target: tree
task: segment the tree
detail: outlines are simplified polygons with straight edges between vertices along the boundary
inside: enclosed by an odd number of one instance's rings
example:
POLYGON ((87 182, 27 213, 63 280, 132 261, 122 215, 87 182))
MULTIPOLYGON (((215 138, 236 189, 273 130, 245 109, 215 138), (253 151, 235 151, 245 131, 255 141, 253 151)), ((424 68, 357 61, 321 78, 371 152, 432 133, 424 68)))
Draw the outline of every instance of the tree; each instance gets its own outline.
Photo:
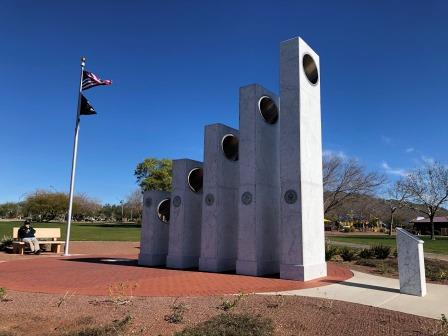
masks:
POLYGON ((108 204, 106 204, 101 208, 100 213, 103 217, 104 215, 104 219, 109 220, 116 220, 117 218, 121 218, 121 206, 108 204))
MULTIPOLYGON (((69 198, 68 194, 61 192, 55 192, 44 190, 36 190, 36 192, 28 194, 23 203, 23 211, 25 215, 36 217, 40 220, 45 221, 50 221, 57 218, 62 219, 64 218, 68 210, 68 202, 69 198)), ((88 197, 84 194, 78 194, 74 196, 73 207, 73 217, 79 220, 89 216, 92 217, 96 215, 101 208, 101 205, 96 201, 88 197)))
POLYGON ((44 190, 36 190, 34 193, 28 194, 24 201, 23 210, 26 215, 38 217, 39 220, 45 221, 49 221, 54 219, 59 216, 63 215, 67 210, 68 203, 68 199, 67 195, 61 192, 51 192, 44 190))
POLYGON ((323 156, 323 176, 324 198, 324 214, 340 206, 345 202, 355 198, 360 195, 370 195, 385 182, 385 177, 373 172, 366 172, 364 167, 354 160, 347 160, 337 156, 323 156))
POLYGON ((142 212, 142 203, 143 199, 141 190, 137 189, 127 196, 126 204, 126 208, 130 211, 130 216, 132 222, 134 216, 140 217, 142 212))
POLYGON ((404 207, 406 203, 408 196, 407 191, 400 186, 400 182, 396 181, 388 190, 388 199, 385 200, 385 202, 388 207, 390 213, 389 236, 391 236, 394 225, 394 215, 396 211, 404 207))
POLYGON ((18 203, 8 202, 6 203, 0 204, 0 218, 4 217, 5 218, 13 218, 18 212, 18 208, 19 204, 18 203))
POLYGON ((138 164, 135 170, 134 174, 137 179, 137 182, 140 187, 142 191, 152 190, 165 191, 171 191, 172 173, 172 160, 166 159, 147 158, 142 162, 138 164))
POLYGON ((416 169, 403 178, 398 182, 401 192, 408 195, 409 202, 406 203, 407 206, 425 215, 427 215, 430 221, 431 229, 431 239, 435 241, 434 218, 440 208, 448 199, 448 168, 435 161, 434 163, 426 163, 422 168, 416 169))
MULTIPOLYGON (((90 198, 85 194, 78 194, 74 196, 73 205, 73 217, 78 220, 86 219, 84 217, 94 217, 98 215, 102 207, 100 203, 94 199, 90 198)), ((66 195, 67 201, 68 203, 68 195, 66 195)))

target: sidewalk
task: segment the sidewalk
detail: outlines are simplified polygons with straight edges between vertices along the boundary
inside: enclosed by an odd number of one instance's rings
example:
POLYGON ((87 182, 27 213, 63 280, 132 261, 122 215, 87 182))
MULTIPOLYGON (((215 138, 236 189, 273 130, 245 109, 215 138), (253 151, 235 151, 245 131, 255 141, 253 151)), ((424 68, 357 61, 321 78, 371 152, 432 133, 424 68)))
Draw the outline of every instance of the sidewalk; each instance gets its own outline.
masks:
MULTIPOLYGON (((280 292, 275 294, 288 295, 293 295, 323 298, 357 303, 412 314, 436 319, 440 319, 442 314, 448 315, 448 286, 444 285, 427 284, 427 294, 424 298, 399 293, 399 280, 377 276, 355 271, 351 271, 354 273, 354 277, 346 281, 320 288, 313 288, 280 292)), ((265 294, 273 294, 271 293, 262 293, 265 294)))
MULTIPOLYGON (((371 247, 369 245, 353 243, 334 241, 330 240, 330 245, 343 246, 345 246, 355 248, 367 248, 371 247)), ((448 255, 433 253, 428 252, 424 252, 424 256, 427 258, 440 260, 444 261, 448 261, 448 255)))

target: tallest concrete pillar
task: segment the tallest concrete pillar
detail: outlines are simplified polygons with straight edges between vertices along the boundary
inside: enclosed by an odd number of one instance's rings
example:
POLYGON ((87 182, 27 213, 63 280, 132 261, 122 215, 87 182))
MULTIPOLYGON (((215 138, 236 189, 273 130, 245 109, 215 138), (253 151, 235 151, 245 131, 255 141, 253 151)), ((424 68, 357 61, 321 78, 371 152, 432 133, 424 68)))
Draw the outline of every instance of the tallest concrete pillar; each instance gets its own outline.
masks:
POLYGON ((306 281, 325 276, 327 270, 325 260, 322 171, 322 152, 319 57, 301 38, 295 38, 281 43, 280 50, 280 180, 281 187, 280 208, 281 213, 280 236, 280 278, 291 279, 306 281))

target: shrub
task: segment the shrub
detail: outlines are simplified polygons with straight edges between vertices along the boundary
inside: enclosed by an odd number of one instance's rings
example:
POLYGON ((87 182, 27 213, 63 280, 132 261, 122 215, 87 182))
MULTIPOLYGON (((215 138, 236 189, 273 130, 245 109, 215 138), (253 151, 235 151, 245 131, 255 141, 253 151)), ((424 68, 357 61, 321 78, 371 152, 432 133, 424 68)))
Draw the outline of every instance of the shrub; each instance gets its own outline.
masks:
POLYGON ((187 328, 174 334, 176 336, 269 336, 273 335, 274 327, 272 322, 270 319, 249 314, 235 314, 232 313, 228 314, 223 314, 216 316, 209 320, 198 324, 195 326, 187 328))
POLYGON ((216 308, 219 309, 220 309, 224 311, 229 311, 237 306, 242 298, 243 300, 244 295, 243 293, 239 293, 233 300, 225 300, 216 308))
POLYGON ((3 301, 7 299, 7 290, 5 288, 1 287, 0 288, 0 301, 3 301))
POLYGON ((425 271, 426 277, 433 281, 439 281, 448 280, 448 263, 440 260, 425 259, 425 271))
POLYGON ((448 320, 445 314, 441 314, 441 322, 440 329, 436 334, 436 336, 448 336, 448 320))
POLYGON ((325 257, 326 261, 333 259, 331 258, 339 254, 340 252, 339 248, 335 246, 331 245, 327 243, 325 246, 325 257))
POLYGON ((359 254, 360 258, 365 259, 370 259, 374 257, 374 252, 369 248, 365 248, 361 250, 359 254))
POLYGON ((110 324, 103 326, 86 327, 80 330, 70 332, 65 335, 70 336, 118 336, 122 335, 128 324, 132 319, 129 315, 121 320, 117 320, 110 324))
POLYGON ((177 303, 177 299, 176 299, 170 308, 171 308, 171 313, 164 316, 165 321, 176 324, 183 322, 185 312, 187 311, 187 306, 183 303, 177 303))
POLYGON ((357 251, 355 249, 347 247, 343 247, 340 252, 340 255, 344 261, 351 261, 355 259, 357 255, 357 251))
POLYGON ((356 262, 357 265, 372 267, 376 267, 377 266, 377 262, 375 260, 367 259, 361 259, 356 262))
POLYGON ((380 244, 381 245, 376 245, 371 247, 371 249, 374 255, 377 259, 385 259, 390 255, 391 251, 391 247, 382 245, 380 244))
POLYGON ((381 274, 385 274, 392 273, 394 270, 390 265, 385 262, 381 262, 377 264, 377 268, 378 270, 381 274))
POLYGON ((132 283, 120 282, 121 283, 110 285, 108 288, 110 297, 112 302, 118 305, 123 305, 127 304, 131 302, 133 298, 133 293, 138 286, 138 284, 137 283, 133 284, 132 283))
POLYGON ((11 236, 8 236, 4 235, 2 239, 0 241, 0 251, 1 251, 8 247, 12 246, 13 240, 11 236))
POLYGON ((8 331, 0 331, 0 336, 14 336, 14 334, 13 334, 8 331))

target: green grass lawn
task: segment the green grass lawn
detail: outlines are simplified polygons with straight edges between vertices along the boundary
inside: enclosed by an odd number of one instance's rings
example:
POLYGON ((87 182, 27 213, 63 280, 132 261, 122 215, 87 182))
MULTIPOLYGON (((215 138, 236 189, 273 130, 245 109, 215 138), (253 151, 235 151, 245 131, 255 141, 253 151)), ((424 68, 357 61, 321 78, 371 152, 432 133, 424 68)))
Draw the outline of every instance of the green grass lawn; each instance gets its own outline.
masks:
MULTIPOLYGON (((387 246, 396 247, 395 236, 391 236, 367 235, 346 235, 342 236, 326 236, 330 241, 334 241, 350 243, 356 244, 371 245, 369 246, 382 244, 387 246)), ((429 252, 443 254, 448 254, 448 237, 436 237, 436 241, 432 241, 429 236, 419 236, 420 239, 424 240, 424 251, 429 252)))
MULTIPOLYGON (((86 223, 72 223, 71 232, 71 241, 140 241, 140 225, 132 223, 104 223, 100 222, 96 223, 86 223)), ((18 227, 24 222, 10 221, 0 221, 0 240, 4 235, 8 236, 12 236, 12 231, 13 227, 18 227)), ((66 235, 66 223, 33 223, 33 227, 37 228, 41 227, 44 228, 61 228, 61 240, 64 240, 66 235)))

